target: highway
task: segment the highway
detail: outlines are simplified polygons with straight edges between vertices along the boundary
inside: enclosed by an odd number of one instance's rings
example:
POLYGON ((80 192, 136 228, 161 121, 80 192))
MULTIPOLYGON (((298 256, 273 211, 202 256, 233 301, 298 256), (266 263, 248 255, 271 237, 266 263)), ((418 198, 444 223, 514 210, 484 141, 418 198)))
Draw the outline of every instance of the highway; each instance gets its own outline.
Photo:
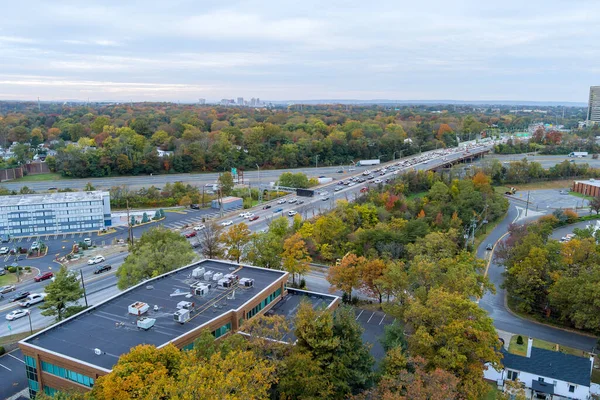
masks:
POLYGON ((496 159, 503 163, 509 163, 513 161, 520 161, 525 159, 529 162, 537 162, 541 164, 543 168, 547 169, 563 162, 566 161, 572 162, 578 165, 581 164, 587 164, 591 167, 596 168, 600 168, 600 159, 594 159, 590 156, 581 158, 571 158, 564 155, 533 155, 533 153, 508 155, 496 154, 491 153, 482 160, 480 159, 473 163, 480 166, 483 160, 496 159))
MULTIPOLYGON (((386 173, 372 174, 373 178, 363 183, 355 183, 351 185, 338 185, 339 180, 321 186, 315 191, 328 194, 301 198, 294 195, 289 195, 247 210, 260 217, 257 221, 249 221, 239 215, 240 211, 226 215, 219 222, 231 220, 234 224, 246 222, 252 232, 268 229, 269 223, 276 217, 287 216, 289 211, 295 211, 305 219, 327 211, 335 207, 335 201, 342 199, 353 201, 359 195, 362 188, 367 187, 372 190, 380 186, 375 182, 393 178, 397 173, 411 169, 430 169, 465 156, 464 150, 450 149, 430 152, 380 165, 372 168, 382 168, 398 164, 395 171, 389 169, 386 173), (288 202, 293 198, 304 202, 301 204, 288 202), (343 188, 335 192, 336 186, 343 188), (272 207, 267 209, 263 208, 268 204, 272 207), (284 204, 277 203, 284 200, 284 204)), ((115 256, 107 257, 106 263, 111 264, 113 268, 111 272, 98 275, 93 274, 94 266, 78 265, 75 270, 83 269, 85 285, 89 294, 87 303, 95 304, 117 294, 115 271, 128 254, 124 252, 115 256)), ((7 299, 14 293, 9 293, 0 303, 0 337, 19 332, 25 332, 30 329, 29 318, 24 317, 9 323, 5 318, 6 314, 19 306, 15 303, 8 303, 7 299)), ((85 235, 75 235, 68 238, 50 238, 47 242, 51 250, 50 255, 68 252, 73 241, 81 240, 85 235)), ((52 318, 42 316, 38 307, 34 306, 30 308, 31 328, 36 329, 52 324, 52 318)), ((33 293, 41 293, 50 280, 39 283, 29 282, 17 285, 17 292, 26 291, 33 293)), ((41 272, 58 268, 58 264, 53 264, 50 260, 51 256, 47 256, 42 260, 28 260, 26 264, 40 268, 41 272)), ((327 281, 322 278, 313 277, 314 285, 308 283, 311 289, 327 292, 329 287, 327 281)), ((95 244, 100 241, 107 243, 116 238, 124 238, 126 231, 121 231, 106 237, 93 237, 95 244)), ((365 168, 356 172, 353 177, 366 179, 365 168)), ((487 149, 489 147, 471 145, 471 152, 487 149)), ((10 264, 9 256, 4 264, 10 264)), ((148 229, 153 224, 141 228, 148 229)), ((142 232, 137 230, 136 237, 142 232)), ((83 298, 79 304, 85 304, 83 298)), ((198 240, 192 237, 191 241, 198 240)), ((351 177, 346 175, 346 180, 351 177)))

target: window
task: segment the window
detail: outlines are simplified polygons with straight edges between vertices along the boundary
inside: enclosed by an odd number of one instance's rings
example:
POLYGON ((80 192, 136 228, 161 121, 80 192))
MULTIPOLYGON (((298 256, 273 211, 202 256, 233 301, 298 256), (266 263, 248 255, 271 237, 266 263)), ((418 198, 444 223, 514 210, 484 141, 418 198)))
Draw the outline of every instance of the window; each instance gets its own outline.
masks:
POLYGON ((218 338, 224 335, 231 330, 231 323, 227 323, 227 324, 219 328, 212 332, 213 336, 216 338, 218 338))
POLYGON ((575 386, 573 385, 569 385, 569 391, 570 393, 574 393, 575 391, 575 386))
POLYGON ((538 381, 543 383, 544 382, 544 378, 542 377, 538 377, 538 381))
POLYGON ((47 362, 42 361, 42 370, 49 373, 78 383, 88 387, 93 387, 94 383, 94 379, 76 372, 57 366, 47 362))
POLYGON ((48 386, 44 385, 44 393, 49 396, 54 396, 58 391, 55 389, 48 386))
POLYGON ((518 372, 516 371, 508 370, 507 373, 507 379, 513 381, 517 380, 518 378, 518 372))
POLYGON ((28 385, 30 398, 35 398, 39 389, 36 360, 32 357, 28 356, 24 356, 26 367, 26 373, 28 381, 28 385))

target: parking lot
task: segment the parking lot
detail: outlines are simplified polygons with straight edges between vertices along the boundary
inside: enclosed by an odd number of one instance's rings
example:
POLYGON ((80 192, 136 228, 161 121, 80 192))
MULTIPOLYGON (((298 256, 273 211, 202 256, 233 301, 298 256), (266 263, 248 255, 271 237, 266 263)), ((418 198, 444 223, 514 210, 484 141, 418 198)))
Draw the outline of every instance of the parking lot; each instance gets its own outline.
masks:
MULTIPOLYGON (((537 211, 560 209, 573 209, 580 208, 587 205, 588 201, 584 199, 568 194, 569 187, 562 190, 556 189, 534 190, 529 192, 530 209, 537 211)), ((513 197, 523 201, 527 201, 528 193, 527 191, 518 191, 513 197)))
POLYGON ((361 325, 364 330, 362 337, 363 341, 372 344, 371 353, 378 364, 386 354, 380 342, 380 340, 383 336, 385 326, 393 323, 395 319, 381 311, 372 311, 361 309, 355 309, 356 319, 361 325))
POLYGON ((17 349, 0 357, 0 399, 4 399, 26 388, 27 386, 27 381, 22 352, 17 349))

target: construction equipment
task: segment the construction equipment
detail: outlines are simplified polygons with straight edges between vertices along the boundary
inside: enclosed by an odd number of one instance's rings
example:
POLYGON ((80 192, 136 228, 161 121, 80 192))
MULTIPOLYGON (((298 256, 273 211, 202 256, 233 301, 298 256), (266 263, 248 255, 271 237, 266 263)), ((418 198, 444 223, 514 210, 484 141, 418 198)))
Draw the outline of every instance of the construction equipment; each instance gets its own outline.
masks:
POLYGON ((512 187, 507 191, 506 190, 505 195, 514 195, 517 191, 517 189, 513 187, 512 187))

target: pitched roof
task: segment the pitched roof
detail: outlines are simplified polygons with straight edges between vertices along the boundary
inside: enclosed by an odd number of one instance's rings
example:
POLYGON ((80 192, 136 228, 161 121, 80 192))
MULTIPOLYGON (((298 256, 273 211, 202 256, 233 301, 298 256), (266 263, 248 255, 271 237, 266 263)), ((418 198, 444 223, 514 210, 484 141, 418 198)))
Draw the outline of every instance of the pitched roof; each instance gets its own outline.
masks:
POLYGON ((504 357, 502 361, 505 368, 526 372, 567 382, 589 387, 591 378, 591 360, 587 358, 571 355, 560 352, 542 349, 532 346, 530 358, 509 353, 503 350, 504 357))

